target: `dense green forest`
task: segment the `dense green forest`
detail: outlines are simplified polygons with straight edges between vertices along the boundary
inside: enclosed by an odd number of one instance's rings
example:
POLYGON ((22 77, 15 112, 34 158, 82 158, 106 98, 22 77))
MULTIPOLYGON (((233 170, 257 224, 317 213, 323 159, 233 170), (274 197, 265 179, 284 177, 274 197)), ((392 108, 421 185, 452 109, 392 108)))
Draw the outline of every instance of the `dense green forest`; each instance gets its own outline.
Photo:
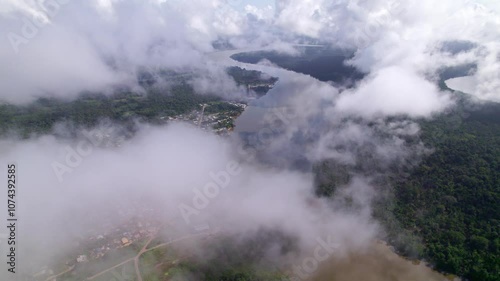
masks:
POLYGON ((262 72, 253 70, 249 70, 238 67, 227 67, 227 72, 235 81, 239 85, 247 85, 263 83, 265 82, 274 83, 278 81, 278 78, 274 77, 266 77, 262 72))
MULTIPOLYGON (((474 281, 500 281, 500 103, 475 104, 462 95, 454 109, 432 119, 416 120, 422 129, 418 139, 407 139, 408 143, 422 141, 430 151, 417 166, 399 167, 395 171, 390 170, 376 184, 390 188, 389 196, 377 200, 374 216, 382 222, 387 232, 387 240, 405 257, 428 260, 437 270, 459 276, 474 281)), ((313 165, 317 195, 324 197, 334 196, 337 188, 346 184, 351 180, 353 172, 366 172, 365 167, 353 167, 329 161, 325 161, 313 165)))
MULTIPOLYGON (((415 167, 409 166, 400 171, 387 171, 383 180, 376 183, 383 189, 388 186, 392 186, 389 195, 377 200, 374 212, 375 217, 381 221, 387 231, 387 238, 400 254, 411 258, 424 259, 435 265, 437 270, 457 275, 475 281, 500 281, 500 104, 471 105, 466 99, 462 99, 455 109, 432 120, 420 120, 421 132, 419 139, 432 151, 415 167)), ((316 195, 324 197, 334 196, 337 189, 348 183, 353 172, 364 172, 358 167, 350 167, 330 161, 322 161, 312 167, 315 174, 316 195)))
MULTIPOLYGON (((152 123, 159 122, 160 118, 177 116, 201 109, 200 104, 209 104, 204 112, 211 114, 222 112, 228 112, 233 117, 241 113, 242 109, 225 101, 214 95, 203 95, 196 93, 188 81, 192 75, 164 70, 155 76, 148 72, 143 72, 138 79, 147 92, 142 94, 128 91, 118 91, 110 96, 99 93, 83 93, 75 100, 70 101, 56 98, 40 98, 31 104, 25 105, 0 104, 0 136, 10 132, 15 132, 26 138, 33 134, 41 134, 50 132, 56 123, 67 121, 79 126, 91 127, 96 125, 101 119, 108 119, 115 122, 129 124, 136 120, 142 120, 152 123), (168 88, 158 88, 154 86, 159 78, 174 80, 173 85, 168 88)), ((229 75, 239 84, 248 85, 258 83, 276 82, 275 78, 264 78, 263 73, 239 68, 227 68, 229 75)), ((269 89, 265 88, 261 94, 265 94, 269 89)))
POLYGON ((129 122, 137 118, 149 121, 155 121, 158 117, 173 116, 185 113, 195 109, 199 109, 201 103, 219 102, 220 98, 214 96, 196 95, 190 85, 184 83, 175 86, 167 91, 151 91, 144 95, 128 92, 117 93, 110 96, 99 94, 83 94, 77 100, 69 101, 53 98, 41 98, 29 105, 17 106, 6 104, 0 105, 0 133, 4 134, 10 131, 18 131, 24 138, 32 134, 48 133, 57 122, 67 121, 89 127, 94 126, 101 120, 106 118, 118 122, 129 122))
POLYGON ((275 77, 269 77, 261 72, 253 70, 249 70, 238 67, 229 67, 227 70, 228 75, 232 77, 238 85, 242 85, 253 90, 260 97, 264 95, 269 91, 270 87, 275 84, 279 79, 275 77))
POLYGON ((418 237, 422 238, 423 248, 416 248, 418 256, 427 258, 435 264, 437 269, 456 274, 472 280, 487 281, 500 280, 500 104, 489 104, 470 110, 460 109, 431 121, 422 121, 422 141, 436 150, 429 156, 406 178, 399 181, 395 185, 394 214, 404 227, 418 237))

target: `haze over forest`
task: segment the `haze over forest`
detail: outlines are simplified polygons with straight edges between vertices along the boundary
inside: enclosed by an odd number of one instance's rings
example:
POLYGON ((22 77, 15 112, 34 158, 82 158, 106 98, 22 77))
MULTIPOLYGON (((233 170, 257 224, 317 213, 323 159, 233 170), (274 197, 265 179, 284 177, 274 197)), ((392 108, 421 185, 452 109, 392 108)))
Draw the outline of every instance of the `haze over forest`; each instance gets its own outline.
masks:
POLYGON ((485 0, 402 1, 294 0, 258 1, 229 0, 0 0, 0 160, 4 187, 0 202, 0 245, 0 280, 131 280, 323 280, 344 281, 367 280, 463 280, 500 281, 500 2, 485 0), (8 182, 14 174, 17 182, 8 182))

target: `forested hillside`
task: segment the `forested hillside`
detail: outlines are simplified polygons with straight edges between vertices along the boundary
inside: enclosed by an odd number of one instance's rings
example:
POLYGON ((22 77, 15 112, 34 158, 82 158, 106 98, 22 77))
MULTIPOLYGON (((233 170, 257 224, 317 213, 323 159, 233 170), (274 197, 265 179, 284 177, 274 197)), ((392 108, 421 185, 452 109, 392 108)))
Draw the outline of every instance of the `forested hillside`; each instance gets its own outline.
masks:
MULTIPOLYGON (((416 166, 409 166, 397 171, 386 171, 380 181, 374 183, 385 196, 381 196, 375 203, 374 216, 384 225, 389 243, 394 246, 399 253, 410 258, 424 259, 430 262, 438 270, 460 276, 475 281, 500 281, 500 128, 500 104, 472 105, 464 99, 453 111, 442 115, 432 120, 419 120, 421 128, 420 139, 431 152, 416 166)), ((314 165, 316 195, 326 197, 335 196, 336 190, 349 183, 352 172, 371 173, 365 169, 357 169, 328 160, 314 165)))
POLYGON ((200 103, 212 102, 222 100, 214 96, 196 95, 191 86, 185 84, 180 84, 167 91, 151 91, 145 95, 129 92, 123 92, 108 96, 101 94, 84 94, 74 101, 69 101, 53 98, 43 98, 29 105, 19 106, 5 104, 0 106, 0 134, 13 130, 19 132, 24 136, 36 133, 48 133, 56 122, 68 121, 78 125, 89 126, 94 126, 102 119, 106 118, 118 122, 127 122, 137 118, 153 122, 156 117, 172 116, 188 112, 199 107, 200 103))
MULTIPOLYGON (((155 76, 148 72, 141 73, 138 78, 146 93, 139 93, 126 90, 117 90, 111 95, 105 95, 101 93, 83 93, 75 100, 70 101, 57 98, 41 98, 32 103, 20 106, 9 104, 0 104, 0 135, 10 132, 15 132, 26 138, 32 134, 41 134, 49 132, 57 122, 70 122, 76 125, 89 127, 94 126, 102 119, 107 119, 120 123, 129 123, 138 120, 154 123, 163 118, 177 116, 195 110, 201 110, 200 104, 208 104, 205 113, 212 114, 222 112, 228 112, 231 117, 241 113, 242 109, 225 101, 219 96, 196 93, 189 81, 193 73, 176 73, 172 71, 163 70, 155 76), (164 79, 170 83, 169 87, 155 87, 159 79, 164 79)), ((274 84, 277 79, 272 77, 266 77, 265 73, 238 68, 230 68, 226 70, 230 77, 239 85, 250 85, 263 83, 274 84)), ((263 87, 256 90, 260 96, 265 95, 270 87, 263 87)))
POLYGON ((500 280, 500 104, 491 104, 468 110, 460 109, 432 121, 420 123, 423 129, 422 138, 426 145, 436 150, 428 157, 405 179, 395 184, 395 214, 401 224, 422 240, 423 247, 419 255, 428 259, 435 264, 438 269, 479 281, 500 280))

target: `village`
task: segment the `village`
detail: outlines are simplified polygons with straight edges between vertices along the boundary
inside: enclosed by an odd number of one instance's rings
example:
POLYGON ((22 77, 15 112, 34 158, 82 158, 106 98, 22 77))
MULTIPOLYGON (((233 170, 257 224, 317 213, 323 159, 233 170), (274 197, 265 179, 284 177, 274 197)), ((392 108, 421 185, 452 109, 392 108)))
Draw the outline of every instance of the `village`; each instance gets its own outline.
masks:
POLYGON ((46 264, 33 271, 29 280, 40 281, 75 280, 102 280, 97 278, 101 274, 105 277, 109 270, 126 261, 132 261, 143 253, 186 238, 204 236, 217 232, 217 228, 202 224, 187 225, 181 217, 173 217, 162 210, 161 205, 150 204, 146 206, 137 201, 132 202, 113 204, 114 211, 104 214, 98 224, 92 229, 87 229, 75 242, 73 246, 66 254, 66 258, 60 260, 55 264, 46 264))
POLYGON ((214 113, 207 111, 212 106, 220 106, 222 103, 214 104, 199 104, 200 110, 195 110, 187 114, 182 114, 172 117, 160 117, 161 120, 169 122, 181 121, 192 124, 206 131, 212 132, 221 135, 228 135, 234 128, 234 121, 244 110, 247 106, 247 104, 236 102, 224 102, 228 108, 221 111, 218 110, 214 113))

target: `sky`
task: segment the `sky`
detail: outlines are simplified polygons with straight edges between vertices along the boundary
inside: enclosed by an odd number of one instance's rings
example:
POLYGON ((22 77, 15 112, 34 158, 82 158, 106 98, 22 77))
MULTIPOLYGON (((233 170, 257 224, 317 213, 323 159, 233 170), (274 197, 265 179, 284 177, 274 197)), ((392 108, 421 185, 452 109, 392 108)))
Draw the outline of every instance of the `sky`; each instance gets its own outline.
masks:
POLYGON ((255 6, 259 8, 262 8, 268 6, 275 7, 275 1, 273 0, 229 0, 234 6, 238 7, 239 10, 244 10, 245 6, 250 5, 255 6))

